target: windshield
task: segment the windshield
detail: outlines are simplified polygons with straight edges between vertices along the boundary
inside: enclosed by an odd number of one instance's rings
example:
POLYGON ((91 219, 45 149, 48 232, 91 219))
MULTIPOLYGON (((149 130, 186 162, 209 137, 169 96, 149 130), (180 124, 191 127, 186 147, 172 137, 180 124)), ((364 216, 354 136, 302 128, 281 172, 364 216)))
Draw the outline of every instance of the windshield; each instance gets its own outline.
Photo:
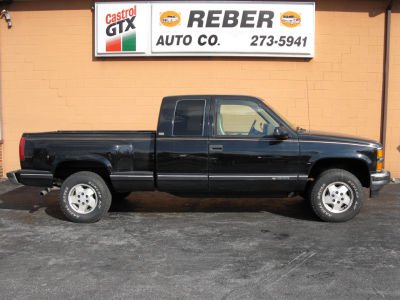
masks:
POLYGON ((301 128, 295 124, 291 122, 285 117, 281 114, 275 109, 266 101, 263 98, 262 100, 264 104, 266 104, 269 108, 273 110, 275 114, 285 122, 292 130, 297 131, 303 128, 301 128))

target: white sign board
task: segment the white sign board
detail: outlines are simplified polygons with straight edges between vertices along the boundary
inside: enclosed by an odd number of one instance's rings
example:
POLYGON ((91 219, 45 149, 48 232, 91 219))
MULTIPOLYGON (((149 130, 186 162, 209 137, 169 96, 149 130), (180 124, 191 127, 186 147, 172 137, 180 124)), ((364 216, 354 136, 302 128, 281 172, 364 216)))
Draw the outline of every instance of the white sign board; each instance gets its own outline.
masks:
POLYGON ((100 2, 95 4, 95 56, 240 56, 289 57, 314 57, 315 21, 315 2, 191 2, 100 2))

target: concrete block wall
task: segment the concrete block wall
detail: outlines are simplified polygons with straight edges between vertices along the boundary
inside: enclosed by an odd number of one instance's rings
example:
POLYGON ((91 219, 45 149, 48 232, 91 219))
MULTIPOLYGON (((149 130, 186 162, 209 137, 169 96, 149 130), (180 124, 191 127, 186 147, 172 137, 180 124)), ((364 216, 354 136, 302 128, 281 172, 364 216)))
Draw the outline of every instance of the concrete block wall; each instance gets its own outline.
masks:
MULTIPOLYGON (((293 122, 305 128, 347 133, 379 140, 382 89, 384 22, 385 2, 376 0, 359 1, 323 0, 316 2, 316 53, 314 59, 274 58, 119 58, 97 59, 93 57, 93 14, 90 1, 45 1, 35 2, 15 2, 10 8, 13 20, 12 30, 0 22, 0 43, 4 154, 4 171, 19 168, 18 155, 18 143, 22 132, 34 132, 56 130, 76 130, 115 129, 128 130, 155 129, 161 100, 164 95, 205 93, 249 94, 264 98, 277 110, 293 122)), ((400 171, 395 162, 397 156, 388 148, 388 165, 395 170, 394 176, 400 177, 400 171)), ((388 137, 388 145, 393 146, 398 123, 390 121, 392 133, 388 137)), ((394 120, 399 117, 397 100, 391 100, 392 110, 389 120, 394 120)), ((399 76, 400 71, 392 67, 393 76, 399 76)), ((400 51, 396 48, 393 56, 396 61, 400 51)), ((393 97, 397 97, 396 90, 391 90, 393 97)))

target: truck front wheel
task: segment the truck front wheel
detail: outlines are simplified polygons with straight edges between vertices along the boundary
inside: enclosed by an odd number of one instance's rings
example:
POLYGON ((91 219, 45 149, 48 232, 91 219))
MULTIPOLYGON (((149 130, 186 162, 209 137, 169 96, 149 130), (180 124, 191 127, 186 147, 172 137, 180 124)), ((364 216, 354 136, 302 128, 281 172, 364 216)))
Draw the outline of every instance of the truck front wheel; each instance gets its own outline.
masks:
POLYGON ((357 215, 361 208, 364 196, 363 188, 358 178, 348 171, 340 169, 331 169, 321 173, 312 186, 309 195, 311 205, 314 211, 319 218, 325 221, 336 222, 343 222, 351 219, 357 215))
POLYGON ((110 207, 112 197, 109 189, 102 177, 95 173, 86 171, 82 171, 71 175, 64 181, 61 187, 59 199, 61 210, 68 219, 74 222, 83 223, 92 223, 97 221, 107 213, 110 207))

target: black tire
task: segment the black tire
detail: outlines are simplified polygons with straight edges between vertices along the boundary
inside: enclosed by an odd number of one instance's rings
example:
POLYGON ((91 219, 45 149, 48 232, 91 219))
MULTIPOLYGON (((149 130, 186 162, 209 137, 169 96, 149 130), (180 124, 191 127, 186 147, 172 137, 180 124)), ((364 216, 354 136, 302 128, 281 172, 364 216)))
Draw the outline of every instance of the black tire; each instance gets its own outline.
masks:
POLYGON ((331 169, 321 173, 310 188, 309 198, 312 209, 321 220, 331 222, 343 222, 351 219, 359 213, 363 202, 364 194, 363 188, 358 178, 348 171, 340 169, 331 169), (350 198, 350 201, 345 200, 350 198))
POLYGON ((110 191, 102 177, 95 173, 86 171, 82 171, 71 175, 64 181, 61 187, 59 199, 61 210, 68 219, 74 222, 81 223, 94 223, 101 219, 108 211, 110 207, 112 199, 110 191), (83 193, 77 193, 77 189, 80 189, 83 193), (78 197, 82 197, 83 200, 79 200, 78 197), (81 203, 70 203, 78 201, 81 203), (90 206, 90 202, 95 205, 90 206), (93 194, 92 198, 89 194, 93 194), (85 210, 81 214, 81 210, 85 210))

